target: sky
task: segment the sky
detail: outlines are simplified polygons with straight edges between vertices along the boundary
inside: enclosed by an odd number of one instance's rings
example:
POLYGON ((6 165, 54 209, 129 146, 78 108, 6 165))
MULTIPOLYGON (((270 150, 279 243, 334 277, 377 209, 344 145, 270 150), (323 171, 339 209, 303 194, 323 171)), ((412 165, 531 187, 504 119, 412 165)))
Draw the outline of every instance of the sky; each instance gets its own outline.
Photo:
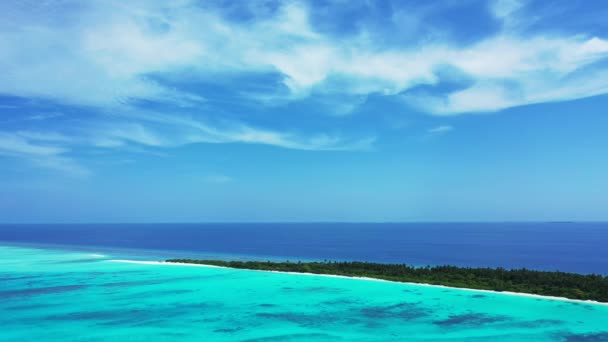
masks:
POLYGON ((220 1, 130 1, 108 0, 74 1, 0 1, 0 223, 332 221, 515 221, 608 220, 608 2, 600 0, 529 1, 525 0, 365 1, 220 1))

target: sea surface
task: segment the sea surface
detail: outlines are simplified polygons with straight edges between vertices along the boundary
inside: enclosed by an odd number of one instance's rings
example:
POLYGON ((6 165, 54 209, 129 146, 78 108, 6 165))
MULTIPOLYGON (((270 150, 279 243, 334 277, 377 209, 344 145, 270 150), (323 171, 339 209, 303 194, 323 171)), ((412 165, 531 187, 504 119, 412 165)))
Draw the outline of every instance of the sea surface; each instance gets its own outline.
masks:
POLYGON ((171 257, 188 257, 229 259, 296 260, 350 260, 389 263, 405 263, 418 266, 433 265, 482 266, 547 270, 558 270, 567 272, 608 274, 608 223, 391 223, 383 224, 371 223, 351 224, 347 223, 265 224, 104 224, 68 225, 0 225, 0 244, 63 245, 73 249, 78 246, 93 247, 113 253, 136 249, 133 257, 146 258, 146 254, 159 255, 164 259, 171 257))
POLYGON ((337 341, 608 341, 608 306, 604 305, 525 297, 494 293, 367 280, 139 262, 164 260, 175 257, 254 260, 354 260, 421 265, 493 266, 608 274, 608 223, 394 224, 317 224, 278 224, 0 225, 0 341, 337 341))
POLYGON ((608 341, 608 306, 603 305, 524 297, 513 295, 378 281, 182 265, 145 264, 134 262, 117 262, 126 256, 103 254, 93 247, 72 249, 19 247, 14 246, 0 246, 0 341, 317 341, 608 341))

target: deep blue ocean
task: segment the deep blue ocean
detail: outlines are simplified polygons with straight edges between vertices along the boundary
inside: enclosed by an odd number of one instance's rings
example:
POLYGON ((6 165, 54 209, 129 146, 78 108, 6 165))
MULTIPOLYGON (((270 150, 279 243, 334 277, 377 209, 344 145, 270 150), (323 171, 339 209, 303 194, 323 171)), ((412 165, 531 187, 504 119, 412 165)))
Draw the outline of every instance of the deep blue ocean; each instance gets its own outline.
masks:
POLYGON ((160 257, 199 257, 231 259, 308 260, 351 260, 390 263, 405 263, 418 266, 447 264, 460 266, 483 267, 527 268, 542 270, 558 270, 567 272, 608 274, 608 223, 358 223, 269 223, 249 224, 235 223, 225 224, 209 223, 205 224, 112 224, 0 225, 0 242, 6 244, 53 245, 76 248, 91 247, 129 252, 145 257, 146 253, 160 257))

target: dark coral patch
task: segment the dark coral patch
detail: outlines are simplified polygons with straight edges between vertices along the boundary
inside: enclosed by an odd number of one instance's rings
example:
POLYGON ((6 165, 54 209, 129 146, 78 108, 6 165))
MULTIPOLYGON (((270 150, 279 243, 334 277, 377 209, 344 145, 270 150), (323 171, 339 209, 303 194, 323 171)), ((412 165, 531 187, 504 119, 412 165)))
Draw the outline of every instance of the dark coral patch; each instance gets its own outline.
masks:
POLYGON ((0 298, 5 298, 3 299, 18 297, 31 296, 49 294, 65 292, 74 291, 87 287, 86 285, 66 285, 62 286, 56 286, 46 287, 32 288, 12 290, 0 291, 0 298))
POLYGON ((323 340, 332 341, 336 340, 336 336, 328 335, 330 334, 314 333, 302 333, 300 334, 292 334, 272 336, 259 338, 251 339, 244 340, 244 342, 263 342, 286 341, 318 341, 323 340))
POLYGON ((323 315, 318 315, 302 313, 294 312, 279 312, 275 313, 267 312, 259 313, 255 314, 259 318, 274 320, 285 321, 295 323, 299 325, 309 327, 320 326, 328 323, 328 318, 323 315))
POLYGON ((427 309, 421 307, 416 303, 401 303, 394 305, 365 307, 360 310, 361 315, 369 319, 386 319, 395 318, 407 320, 428 316, 429 314, 427 309))
POLYGON ((476 313, 471 313, 473 314, 454 315, 442 320, 434 321, 433 324, 440 326, 446 326, 448 327, 460 325, 465 326, 478 326, 500 322, 509 320, 509 318, 504 316, 492 316, 484 314, 476 313))
POLYGON ((237 332, 243 329, 242 327, 237 327, 235 328, 224 328, 216 329, 212 332, 225 333, 232 333, 237 332))
POLYGON ((608 332, 600 332, 602 333, 579 334, 566 334, 561 336, 565 342, 608 342, 608 332))

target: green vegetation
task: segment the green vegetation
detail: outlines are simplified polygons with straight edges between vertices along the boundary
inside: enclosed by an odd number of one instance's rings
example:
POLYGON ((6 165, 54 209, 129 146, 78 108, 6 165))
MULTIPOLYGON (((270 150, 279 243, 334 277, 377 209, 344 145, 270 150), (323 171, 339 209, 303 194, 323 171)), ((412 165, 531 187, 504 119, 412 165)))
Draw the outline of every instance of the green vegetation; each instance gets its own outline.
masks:
POLYGON ((277 262, 201 260, 181 259, 171 259, 166 262, 211 265, 242 269, 307 273, 373 278, 401 282, 422 283, 455 287, 499 291, 508 291, 533 294, 564 297, 572 299, 608 302, 608 278, 600 275, 584 275, 560 272, 546 272, 523 269, 511 270, 500 268, 466 268, 451 266, 418 267, 396 264, 384 264, 361 262, 277 262))

